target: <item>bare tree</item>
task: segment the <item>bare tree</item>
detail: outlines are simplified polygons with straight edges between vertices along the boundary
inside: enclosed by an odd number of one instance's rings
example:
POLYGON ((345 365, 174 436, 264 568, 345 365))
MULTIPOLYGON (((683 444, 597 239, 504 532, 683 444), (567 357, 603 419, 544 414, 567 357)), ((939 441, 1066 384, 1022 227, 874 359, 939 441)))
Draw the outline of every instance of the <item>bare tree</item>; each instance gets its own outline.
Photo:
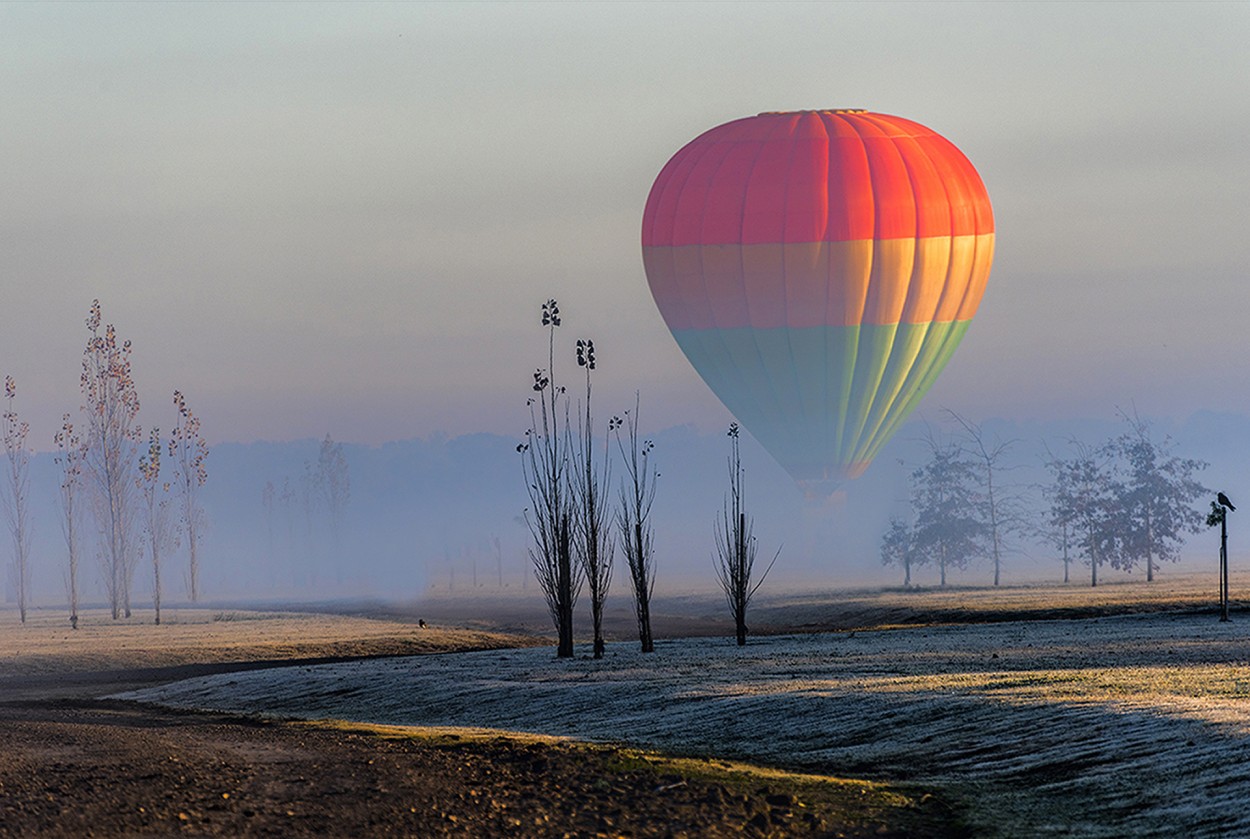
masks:
POLYGON ((28 488, 29 470, 28 423, 20 421, 14 408, 15 382, 12 376, 6 376, 5 383, 6 408, 3 414, 3 440, 7 467, 3 489, 5 515, 13 541, 15 570, 20 620, 25 624, 30 594, 29 547, 30 529, 28 488))
POLYGON ((142 498, 143 528, 153 572, 153 601, 156 625, 161 623, 161 597, 162 593, 161 564, 166 553, 174 549, 177 544, 177 534, 172 515, 170 497, 170 484, 160 480, 162 445, 159 428, 152 428, 147 453, 140 458, 137 482, 142 498))
POLYGON ((916 518, 912 531, 911 549, 913 562, 930 562, 938 567, 941 586, 946 586, 948 569, 963 568, 975 557, 982 555, 986 528, 980 514, 980 500, 976 491, 977 477, 974 464, 968 459, 962 447, 955 443, 943 443, 931 435, 927 440, 931 455, 928 463, 912 472, 912 505, 916 518))
POLYGON ((1048 505, 1043 517, 1042 523, 1035 531, 1039 538, 1059 551, 1063 567, 1063 583, 1070 583, 1071 550, 1073 546, 1073 530, 1075 511, 1070 499, 1067 495, 1069 475, 1065 462, 1051 455, 1047 461, 1047 467, 1051 469, 1055 481, 1040 488, 1048 505))
POLYGON ((554 335, 561 322, 559 308, 553 298, 542 305, 542 325, 548 329, 549 347, 548 368, 534 371, 532 387, 535 394, 528 400, 531 422, 524 442, 518 445, 530 505, 524 514, 533 539, 530 555, 538 582, 545 595, 558 638, 557 657, 573 657, 573 610, 582 585, 581 569, 573 560, 573 508, 568 485, 569 411, 566 390, 556 384, 554 376, 554 335))
POLYGON ((131 372, 131 341, 118 341, 113 325, 109 324, 100 335, 101 311, 99 300, 94 300, 85 323, 90 334, 83 353, 81 383, 86 421, 86 453, 84 460, 91 490, 95 518, 104 543, 105 582, 113 618, 130 617, 129 590, 133 566, 133 477, 142 432, 136 421, 140 405, 131 372))
POLYGON ((953 411, 947 410, 948 414, 964 429, 971 453, 978 465, 982 490, 979 508, 986 536, 985 545, 993 566, 993 586, 1000 586, 1002 557, 1007 550, 1006 539, 1023 528, 1025 517, 1019 493, 1002 485, 1002 474, 1007 468, 1002 461, 1017 440, 988 442, 981 424, 972 423, 953 411))
POLYGON ((1072 444, 1073 456, 1063 459, 1051 456, 1046 465, 1055 479, 1047 494, 1051 500, 1050 519, 1071 534, 1071 547, 1090 564, 1092 588, 1097 586, 1099 567, 1106 563, 1116 567, 1122 565, 1121 554, 1122 533, 1118 524, 1120 491, 1111 473, 1110 454, 1105 446, 1094 448, 1074 440, 1072 444))
POLYGON ((597 660, 603 657, 605 649, 602 627, 604 606, 613 574, 614 545, 611 535, 611 516, 604 490, 610 479, 608 440, 605 436, 601 460, 595 449, 591 404, 592 394, 592 371, 597 367, 593 341, 578 340, 576 346, 576 363, 585 370, 585 403, 578 410, 578 446, 573 447, 572 495, 575 512, 575 549, 590 596, 593 631, 593 655, 597 660))
POLYGON ((66 578, 69 599, 71 628, 76 630, 78 626, 78 575, 79 553, 78 528, 80 511, 78 504, 82 481, 82 466, 84 451, 80 440, 75 433, 70 414, 64 414, 62 427, 53 438, 57 449, 55 460, 60 469, 60 486, 59 499, 62 516, 61 522, 63 534, 66 542, 68 564, 66 578))
POLYGON ((913 548, 914 535, 911 528, 903 521, 892 516, 887 531, 883 537, 880 552, 883 565, 900 565, 904 572, 903 587, 910 587, 913 567, 918 558, 913 548))
POLYGON ((350 480, 348 464, 341 444, 334 442, 328 432, 321 444, 316 471, 316 485, 321 493, 328 515, 328 523, 331 539, 332 559, 341 583, 341 535, 343 518, 347 504, 350 498, 350 480))
POLYGON ((717 556, 716 570, 735 622, 737 644, 744 647, 748 631, 746 613, 750 601, 771 570, 780 553, 780 548, 758 580, 753 580, 758 545, 753 533, 753 520, 745 511, 744 471, 741 464, 739 444, 739 425, 732 422, 728 432, 732 446, 729 461, 730 490, 725 500, 723 514, 714 531, 717 556))
POLYGON ((1161 442, 1154 439, 1147 421, 1121 411, 1121 416, 1130 429, 1110 442, 1110 446, 1118 457, 1122 475, 1119 485, 1122 489, 1123 552, 1126 568, 1144 562, 1148 583, 1154 579, 1156 560, 1177 562, 1184 533, 1198 533, 1204 521, 1203 515, 1194 505, 1197 500, 1210 492, 1194 476, 1208 465, 1200 460, 1179 457, 1174 453, 1175 443, 1166 436, 1161 442))
POLYGON ((174 465, 174 484, 180 503, 181 530, 186 536, 189 563, 187 581, 189 598, 193 603, 199 601, 199 540, 205 524, 203 510, 199 502, 198 493, 207 480, 205 461, 208 455, 207 443, 200 433, 201 421, 187 406, 183 394, 176 390, 173 396, 173 402, 177 410, 176 423, 168 444, 169 455, 174 465))
POLYGON ((276 498, 276 487, 271 480, 266 482, 262 490, 262 505, 264 512, 266 526, 267 546, 267 553, 271 563, 275 561, 274 550, 274 518, 276 498))
POLYGON ((319 516, 322 497, 320 486, 320 475, 311 462, 306 460, 304 464, 303 473, 299 479, 299 499, 304 521, 304 535, 307 554, 302 564, 306 570, 305 583, 315 588, 318 583, 318 567, 320 563, 314 529, 319 516))
POLYGON ((289 476, 284 476, 279 499, 282 508, 286 534, 284 559, 292 574, 292 583, 297 582, 297 578, 295 558, 296 550, 294 507, 297 495, 289 476))
POLYGON ((655 444, 650 440, 640 440, 638 432, 639 398, 636 393, 634 412, 625 411, 624 419, 616 415, 610 420, 609 429, 615 435, 624 466, 624 474, 620 487, 617 523, 630 574, 630 579, 641 650, 644 654, 655 651, 649 614, 655 579, 653 532, 650 516, 656 490, 658 473, 650 456, 655 444), (626 432, 623 440, 621 432, 623 427, 626 432))

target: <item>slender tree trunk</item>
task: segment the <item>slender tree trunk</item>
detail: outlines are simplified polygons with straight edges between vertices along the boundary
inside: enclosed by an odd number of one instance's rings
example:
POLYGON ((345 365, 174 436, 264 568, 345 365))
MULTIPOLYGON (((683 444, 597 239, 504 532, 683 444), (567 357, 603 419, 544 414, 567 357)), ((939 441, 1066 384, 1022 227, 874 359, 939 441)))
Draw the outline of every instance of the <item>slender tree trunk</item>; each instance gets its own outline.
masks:
POLYGON ((558 589, 557 601, 558 621, 558 646, 557 657, 562 658, 571 658, 574 654, 573 631, 573 611, 572 588, 571 522, 567 513, 563 513, 560 520, 557 548, 558 575, 557 579, 558 589))
POLYGON ((155 616, 155 625, 161 624, 161 581, 158 548, 154 538, 153 543, 153 556, 154 590, 153 597, 155 616))
MULTIPOLYGON (((654 651, 651 630, 649 610, 649 599, 650 593, 645 574, 645 566, 640 559, 635 574, 635 606, 639 632, 641 651, 645 653, 654 651)), ((643 541, 641 521, 637 521, 634 528, 635 540, 634 544, 638 547, 636 554, 641 556, 643 541)))
MULTIPOLYGON (((1091 565, 1091 587, 1097 587, 1097 580, 1098 558, 1096 550, 1091 547, 1090 555, 1091 565)), ((1094 538, 1092 531, 1090 537, 1092 547, 1094 538)))
MULTIPOLYGON (((199 599, 198 575, 197 534, 194 522, 188 522, 187 532, 189 555, 189 595, 192 603, 197 603, 199 599)), ((194 516, 194 510, 190 512, 194 516)))
POLYGON ((1064 524, 1063 529, 1062 540, 1063 562, 1064 576, 1063 583, 1069 584, 1069 569, 1070 561, 1069 554, 1068 531, 1067 524, 1064 524))
POLYGON ((739 575, 739 581, 734 592, 734 621, 737 638, 737 645, 746 647, 746 603, 747 587, 751 584, 746 575, 746 513, 738 513, 737 518, 737 532, 734 541, 735 564, 739 575))
POLYGON ((70 599, 70 620, 72 629, 77 631, 78 625, 78 600, 77 577, 77 559, 76 546, 71 542, 69 549, 69 577, 70 599))
POLYGON ((1154 578, 1153 555, 1153 534, 1152 521, 1148 511, 1146 518, 1147 560, 1147 582, 1152 582, 1154 578))
POLYGON ((1229 621, 1228 612, 1229 595, 1228 572, 1227 539, 1226 519, 1227 511, 1221 509, 1221 539, 1220 562, 1220 594, 1221 612, 1220 621, 1225 622, 1229 621))
POLYGON ((992 546, 994 570, 993 583, 996 587, 1000 585, 1000 575, 1001 557, 996 506, 992 480, 993 472, 992 463, 987 459, 986 467, 987 481, 987 489, 990 512, 991 542, 992 546))
POLYGON ((594 636, 593 645, 593 658, 598 659, 603 659, 606 649, 605 641, 602 632, 602 604, 596 603, 592 600, 592 619, 594 636))
POLYGON ((634 544, 637 550, 631 551, 631 560, 636 615, 639 633, 641 652, 646 653, 654 652, 654 648, 649 611, 650 588, 647 576, 647 567, 643 557, 643 536, 641 520, 635 522, 634 531, 634 544))
POLYGON ((905 588, 910 587, 911 583, 911 565, 909 557, 904 557, 903 564, 904 566, 905 576, 903 584, 905 588))

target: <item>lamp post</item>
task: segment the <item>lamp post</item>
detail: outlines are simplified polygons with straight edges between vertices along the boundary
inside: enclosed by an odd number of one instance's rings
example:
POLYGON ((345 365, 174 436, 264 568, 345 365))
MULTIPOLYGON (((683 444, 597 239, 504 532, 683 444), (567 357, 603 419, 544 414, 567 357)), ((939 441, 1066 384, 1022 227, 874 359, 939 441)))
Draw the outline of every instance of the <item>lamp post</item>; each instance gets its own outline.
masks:
POLYGON ((1217 523, 1221 526, 1219 584, 1220 612, 1220 621, 1225 622, 1229 621, 1228 612, 1229 589, 1228 576, 1227 533, 1226 520, 1227 513, 1235 511, 1235 507, 1222 490, 1217 495, 1217 500, 1211 503, 1211 512, 1208 516, 1207 521, 1208 526, 1213 526, 1217 523))
POLYGON ((1221 613, 1220 621, 1225 622, 1229 621, 1228 612, 1228 568, 1227 545, 1226 515, 1221 515, 1221 533, 1220 566, 1221 583, 1220 587, 1221 613))

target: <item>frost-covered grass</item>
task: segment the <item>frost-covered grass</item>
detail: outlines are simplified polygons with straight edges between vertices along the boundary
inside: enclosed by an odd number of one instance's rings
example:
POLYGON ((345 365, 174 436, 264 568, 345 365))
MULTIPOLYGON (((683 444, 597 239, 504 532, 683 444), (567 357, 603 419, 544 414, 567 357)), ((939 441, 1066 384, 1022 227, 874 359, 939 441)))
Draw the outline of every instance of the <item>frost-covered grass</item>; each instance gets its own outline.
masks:
POLYGON ((124 695, 129 699, 303 718, 344 718, 384 724, 488 727, 628 743, 685 755, 714 755, 808 771, 923 783, 945 789, 969 805, 975 825, 1007 836, 1250 835, 1250 648, 1250 628, 1244 623, 1218 623, 1213 616, 1155 614, 1076 620, 990 623, 759 638, 741 649, 722 639, 687 639, 657 643, 657 653, 644 657, 627 644, 610 645, 606 660, 555 661, 550 648, 414 657, 222 675, 124 695))

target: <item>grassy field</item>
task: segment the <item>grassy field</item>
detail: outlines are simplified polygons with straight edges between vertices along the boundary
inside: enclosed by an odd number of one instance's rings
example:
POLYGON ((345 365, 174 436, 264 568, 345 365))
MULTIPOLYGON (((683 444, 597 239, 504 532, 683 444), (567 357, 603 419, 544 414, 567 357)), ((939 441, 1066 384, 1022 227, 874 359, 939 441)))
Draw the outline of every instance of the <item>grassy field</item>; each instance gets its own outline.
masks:
MULTIPOLYGON (((916 784, 958 801, 979 834, 1008 836, 1237 835, 1250 833, 1250 816, 1240 805, 1250 794, 1250 619, 1240 610, 1222 624, 1201 577, 1099 587, 1047 586, 981 589, 787 593, 762 600, 749 622, 759 632, 744 650, 728 641, 728 625, 715 616, 716 599, 692 596, 684 604, 711 636, 662 639, 654 656, 639 655, 628 640, 611 644, 607 660, 556 661, 548 648, 420 659, 346 663, 291 673, 267 672, 189 681, 137 696, 184 706, 397 724, 483 727, 615 742, 698 758, 729 758, 796 771, 916 784)), ((514 603, 508 622, 523 614, 514 603)))

